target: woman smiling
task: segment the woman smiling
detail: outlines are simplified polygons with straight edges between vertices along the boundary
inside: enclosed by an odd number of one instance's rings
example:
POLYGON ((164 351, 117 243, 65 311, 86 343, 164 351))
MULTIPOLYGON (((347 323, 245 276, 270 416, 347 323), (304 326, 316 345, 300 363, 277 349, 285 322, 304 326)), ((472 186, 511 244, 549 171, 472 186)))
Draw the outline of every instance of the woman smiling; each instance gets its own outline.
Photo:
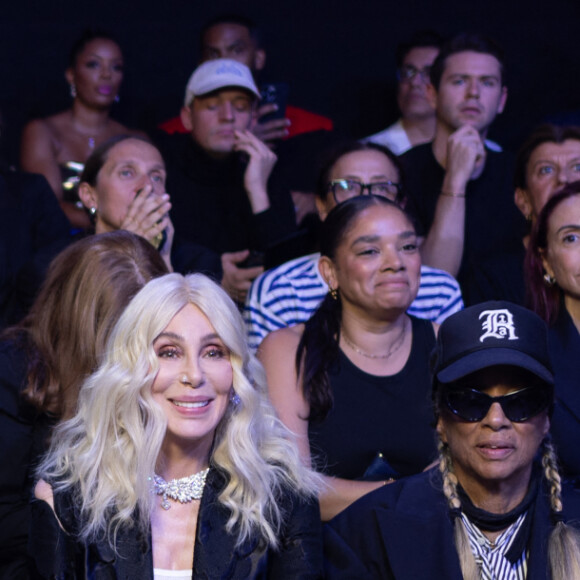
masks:
POLYGON ((112 577, 143 578, 318 578, 321 572, 319 509, 313 497, 317 488, 316 476, 302 466, 289 433, 277 419, 266 397, 262 367, 248 351, 241 316, 225 292, 203 275, 170 275, 148 284, 130 304, 114 329, 101 365, 81 388, 77 415, 56 431, 49 454, 39 469, 43 478, 36 487, 37 502, 34 529, 38 531, 37 541, 50 549, 37 552, 37 565, 42 577, 76 577, 112 577))
POLYGON ((282 420, 297 435, 303 461, 323 472, 327 484, 320 497, 322 520, 330 519, 358 498, 394 479, 419 472, 429 464, 435 454, 432 421, 428 359, 436 338, 433 323, 405 314, 418 292, 421 264, 415 230, 402 209, 384 196, 359 195, 340 202, 329 213, 321 227, 321 254, 319 269, 330 290, 318 310, 306 324, 279 330, 268 335, 259 348, 258 355, 265 365, 271 399, 282 420))

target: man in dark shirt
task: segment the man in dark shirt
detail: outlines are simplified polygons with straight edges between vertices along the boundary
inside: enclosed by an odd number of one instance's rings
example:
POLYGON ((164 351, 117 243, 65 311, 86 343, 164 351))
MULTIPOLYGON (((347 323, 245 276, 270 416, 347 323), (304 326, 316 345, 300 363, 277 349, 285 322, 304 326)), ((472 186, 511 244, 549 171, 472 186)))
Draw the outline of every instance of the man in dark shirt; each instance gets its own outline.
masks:
POLYGON ((484 144, 489 127, 497 115, 503 111, 507 97, 503 66, 503 54, 493 41, 478 35, 459 35, 444 45, 431 70, 431 83, 427 89, 436 108, 437 125, 434 141, 415 147, 402 156, 408 178, 409 198, 409 209, 416 216, 419 228, 425 237, 422 249, 424 263, 447 271, 457 277, 461 284, 465 284, 480 259, 522 242, 523 220, 513 202, 513 162, 508 154, 491 151, 484 144))
POLYGON ((261 266, 245 267, 251 250, 263 251, 295 230, 295 219, 290 194, 272 179, 272 171, 276 162, 276 154, 250 131, 255 115, 259 93, 248 67, 231 59, 217 59, 202 64, 195 70, 188 83, 181 119, 189 134, 174 134, 159 142, 167 165, 167 190, 171 193, 172 203, 171 212, 177 238, 203 245, 220 254, 223 268, 222 285, 236 301, 243 302, 252 280, 264 270, 261 266))

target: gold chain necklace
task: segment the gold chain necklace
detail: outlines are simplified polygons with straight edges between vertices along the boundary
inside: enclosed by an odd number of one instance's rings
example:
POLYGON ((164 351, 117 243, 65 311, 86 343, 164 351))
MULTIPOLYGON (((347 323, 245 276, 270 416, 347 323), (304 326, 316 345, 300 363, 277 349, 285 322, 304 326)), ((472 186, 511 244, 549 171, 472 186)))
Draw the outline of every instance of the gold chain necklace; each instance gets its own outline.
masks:
POLYGON ((350 341, 344 332, 341 335, 347 345, 353 350, 357 353, 367 358, 372 359, 387 359, 390 357, 400 349, 404 341, 405 335, 406 337, 407 322, 405 321, 402 332, 398 338, 392 343, 391 347, 387 353, 382 355, 378 355, 367 353, 362 350, 355 345, 351 340, 350 341))

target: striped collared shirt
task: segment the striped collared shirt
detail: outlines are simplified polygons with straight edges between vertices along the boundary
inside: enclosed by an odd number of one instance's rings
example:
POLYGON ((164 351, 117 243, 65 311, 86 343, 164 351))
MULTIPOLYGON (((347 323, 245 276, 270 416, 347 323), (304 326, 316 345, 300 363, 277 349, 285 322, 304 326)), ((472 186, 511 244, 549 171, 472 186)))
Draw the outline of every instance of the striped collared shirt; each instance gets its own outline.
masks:
POLYGON ((462 520, 467 530, 470 545, 480 572, 481 580, 525 580, 527 573, 527 548, 522 549, 521 553, 515 555, 507 553, 514 544, 523 525, 528 512, 524 513, 492 542, 462 513, 462 520))

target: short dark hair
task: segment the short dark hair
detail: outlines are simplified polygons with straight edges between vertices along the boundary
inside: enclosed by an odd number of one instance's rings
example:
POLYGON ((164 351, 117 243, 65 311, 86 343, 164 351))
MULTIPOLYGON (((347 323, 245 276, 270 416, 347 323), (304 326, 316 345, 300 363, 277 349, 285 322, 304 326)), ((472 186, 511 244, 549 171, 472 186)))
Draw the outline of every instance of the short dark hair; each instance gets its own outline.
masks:
POLYGON ((548 248, 548 230, 550 218, 556 208, 563 202, 573 197, 580 196, 580 181, 576 181, 567 185, 552 196, 547 202, 538 217, 531 234, 525 259, 526 297, 528 307, 542 318, 549 326, 556 321, 561 305, 562 290, 557 284, 547 285, 544 279, 544 271, 542 256, 548 248))
POLYGON ((73 68, 76 64, 79 56, 86 46, 88 44, 94 40, 99 39, 109 40, 109 41, 113 42, 119 46, 119 42, 117 40, 110 32, 100 29, 96 29, 86 28, 72 46, 69 53, 68 66, 69 68, 73 68))
POLYGON ((391 150, 384 146, 371 142, 349 141, 342 141, 326 152, 320 167, 316 184, 315 193, 320 199, 325 200, 329 192, 328 187, 329 180, 329 175, 333 167, 341 157, 350 153, 360 151, 378 151, 387 157, 396 168, 399 175, 399 182, 401 186, 395 202, 401 206, 406 197, 404 177, 402 165, 399 159, 391 150))
POLYGON ((431 68, 430 75, 431 84, 438 90, 445 67, 447 58, 454 54, 468 51, 491 55, 498 60, 500 67, 500 80, 503 87, 506 83, 505 62, 503 49, 492 39, 484 35, 477 33, 462 33, 452 38, 441 46, 440 51, 431 68))
POLYGON ((527 167, 530 159, 535 149, 544 143, 553 143, 560 144, 569 139, 580 141, 580 127, 572 126, 561 126, 550 124, 543 124, 534 129, 518 151, 516 158, 515 167, 514 184, 516 188, 527 189, 527 167))
POLYGON ((395 54, 397 69, 401 67, 405 58, 409 52, 415 48, 436 48, 440 49, 444 42, 444 37, 434 30, 427 29, 418 31, 411 36, 409 40, 398 44, 395 54))
POLYGON ((203 45, 205 36, 211 27, 223 24, 235 24, 246 28, 249 32, 250 36, 255 43, 257 48, 261 48, 262 44, 262 37, 261 32, 254 20, 244 15, 237 13, 223 13, 213 18, 204 24, 201 30, 200 37, 200 49, 203 50, 203 45))

